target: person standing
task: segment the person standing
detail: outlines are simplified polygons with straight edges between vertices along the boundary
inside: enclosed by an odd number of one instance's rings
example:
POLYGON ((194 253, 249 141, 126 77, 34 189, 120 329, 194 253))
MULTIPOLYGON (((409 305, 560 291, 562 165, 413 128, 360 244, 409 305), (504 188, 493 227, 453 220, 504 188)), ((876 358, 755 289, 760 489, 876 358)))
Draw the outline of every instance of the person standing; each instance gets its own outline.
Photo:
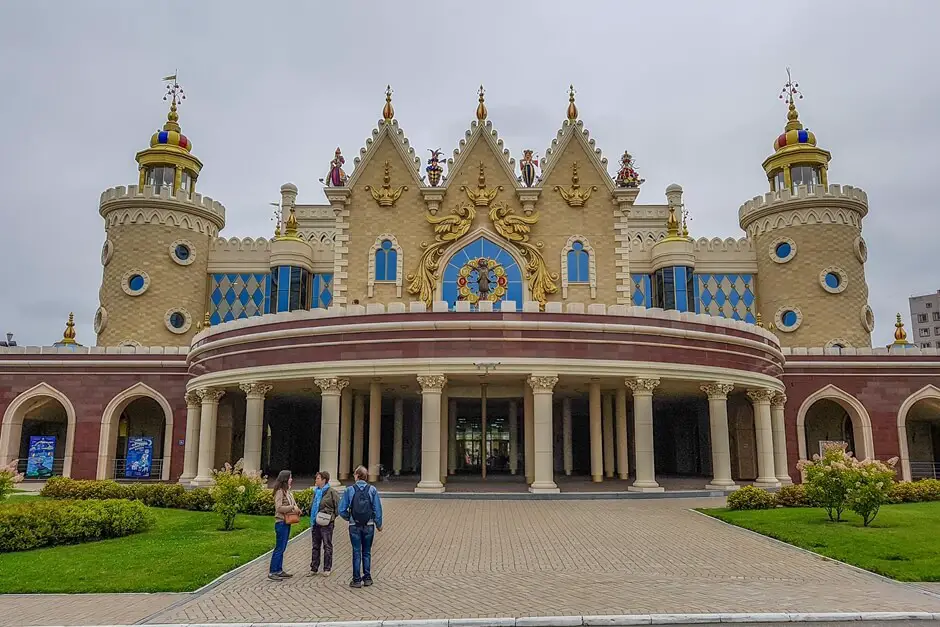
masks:
POLYGON ((275 510, 275 546, 271 559, 268 578, 272 580, 279 581, 294 576, 283 570, 283 560, 290 535, 290 526, 299 522, 301 512, 291 492, 292 480, 292 473, 288 470, 280 470, 273 489, 275 510))
POLYGON ((311 508, 311 518, 312 556, 309 576, 317 575, 320 564, 321 546, 323 555, 323 576, 330 576, 332 570, 334 521, 338 514, 340 498, 337 491, 330 486, 330 473, 321 469, 315 476, 315 486, 311 508))
POLYGON ((353 589, 373 585, 371 573, 371 552, 375 530, 382 531, 383 519, 381 502, 376 488, 367 482, 368 473, 366 468, 360 465, 354 470, 355 483, 345 489, 339 508, 339 515, 349 523, 349 534, 352 547, 352 557, 353 561, 352 578, 349 584, 353 589))

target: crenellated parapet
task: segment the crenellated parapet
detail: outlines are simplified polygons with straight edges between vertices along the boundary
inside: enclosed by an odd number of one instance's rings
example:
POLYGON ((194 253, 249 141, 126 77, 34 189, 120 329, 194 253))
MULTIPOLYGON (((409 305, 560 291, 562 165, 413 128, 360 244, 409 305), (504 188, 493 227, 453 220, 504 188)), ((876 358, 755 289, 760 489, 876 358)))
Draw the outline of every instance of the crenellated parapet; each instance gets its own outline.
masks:
MULTIPOLYGON (((70 346, 26 346, 0 347, 0 355, 88 355, 93 356, 110 355, 163 355, 175 357, 185 357, 189 351, 189 346, 84 346, 72 345, 70 346)), ((179 360, 174 360, 175 365, 179 360)))
POLYGON ((711 239, 703 237, 694 241, 693 248, 696 253, 738 253, 753 252, 753 242, 747 238, 742 238, 738 239, 731 237, 723 239, 716 237, 711 239))
POLYGON ((862 220, 868 213, 868 196, 863 190, 847 185, 842 186, 835 184, 827 186, 798 186, 795 193, 787 189, 777 192, 769 192, 746 202, 739 209, 739 225, 752 237, 774 229, 803 224, 837 224, 850 225, 860 229, 862 220))
POLYGON ((157 192, 152 186, 120 186, 108 189, 101 194, 98 213, 106 220, 109 227, 120 224, 167 224, 189 229, 204 234, 214 236, 225 226, 225 208, 221 203, 207 196, 196 194, 189 196, 179 190, 173 195, 166 186, 157 192))
POLYGON ((228 253, 233 252, 249 252, 270 251, 271 242, 263 237, 254 239, 250 237, 242 238, 233 237, 231 238, 216 238, 210 241, 210 252, 228 253))

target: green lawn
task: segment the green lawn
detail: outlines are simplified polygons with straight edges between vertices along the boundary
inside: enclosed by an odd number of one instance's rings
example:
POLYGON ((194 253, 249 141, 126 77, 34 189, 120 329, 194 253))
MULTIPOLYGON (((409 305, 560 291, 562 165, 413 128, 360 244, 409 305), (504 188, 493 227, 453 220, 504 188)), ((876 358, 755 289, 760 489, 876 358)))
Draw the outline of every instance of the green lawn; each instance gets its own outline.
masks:
POLYGON ((902 581, 940 581, 940 501, 883 506, 870 527, 864 527, 859 516, 849 512, 843 514, 844 521, 839 523, 830 522, 824 509, 796 508, 779 508, 771 510, 733 511, 724 508, 700 510, 705 513, 735 525, 740 526, 837 560, 902 581))
MULTIPOLYGON (((191 591, 210 582, 220 575, 270 550, 274 544, 273 517, 238 515, 235 531, 219 532, 219 518, 215 513, 151 508, 157 522, 150 531, 125 537, 75 545, 51 547, 28 551, 0 554, 0 593, 161 592, 191 591)), ((308 518, 292 528, 294 535, 309 526, 308 518)), ((11 500, 20 501, 37 497, 15 496, 11 500)))

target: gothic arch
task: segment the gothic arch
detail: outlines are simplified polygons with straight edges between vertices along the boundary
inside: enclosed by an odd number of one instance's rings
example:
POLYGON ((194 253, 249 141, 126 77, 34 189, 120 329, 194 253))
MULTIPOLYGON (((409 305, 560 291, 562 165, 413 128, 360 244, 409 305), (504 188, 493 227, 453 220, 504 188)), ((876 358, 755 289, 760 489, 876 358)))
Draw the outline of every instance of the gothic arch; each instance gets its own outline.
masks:
MULTIPOLYGON (((484 227, 480 227, 455 242, 445 250, 441 257, 440 267, 440 279, 436 288, 436 300, 448 300, 446 295, 447 289, 447 270, 456 255, 470 248, 482 240, 486 241, 493 245, 511 258, 519 272, 519 278, 520 288, 518 296, 517 309, 521 310, 524 302, 529 299, 529 288, 524 274, 525 260, 519 253, 513 245, 484 227)), ((517 300, 508 293, 504 300, 517 300)))
POLYGON ((63 464, 63 476, 70 477, 72 465, 76 420, 76 413, 74 407, 66 395, 43 381, 33 387, 21 393, 11 402, 4 413, 0 430, 0 466, 7 465, 19 456, 19 449, 22 432, 23 419, 28 411, 40 407, 49 399, 57 401, 65 410, 67 422, 65 449, 63 464))
POLYGON ((394 283, 396 287, 396 297, 401 299, 402 295, 404 267, 404 255, 403 250, 395 236, 389 233, 383 233, 377 237, 369 249, 367 262, 368 268, 367 293, 370 298, 374 296, 374 289, 377 282, 375 277, 376 271, 376 252, 382 249, 382 242, 387 241, 391 242, 391 250, 395 251, 396 255, 396 273, 394 281, 378 281, 378 283, 394 283))
POLYGON ((865 407, 854 397, 836 386, 830 384, 813 393, 805 399, 798 410, 797 421, 797 433, 800 459, 808 459, 805 425, 806 417, 809 411, 816 402, 822 400, 830 400, 840 405, 848 414, 852 422, 856 448, 860 450, 853 451, 858 459, 874 459, 873 437, 871 419, 865 407))
POLYGON ((568 294, 569 278, 568 253, 572 251, 574 243, 581 243, 584 251, 588 256, 588 282, 592 299, 596 299, 597 285, 596 256, 588 238, 580 235, 572 235, 568 239, 561 252, 561 270, 562 298, 567 300, 568 294))
POLYGON ((907 417, 909 412, 918 401, 926 399, 935 399, 940 400, 940 389, 932 384, 928 384, 906 398, 899 408, 897 419, 897 423, 900 459, 902 475, 902 479, 909 482, 912 478, 907 437, 907 417))
POLYGON ((98 457, 96 477, 100 479, 110 478, 114 451, 117 441, 117 430, 122 412, 135 400, 142 398, 149 398, 155 401, 163 410, 165 423, 163 449, 163 462, 161 480, 169 480, 173 435, 173 412, 172 407, 165 397, 160 393, 146 384, 138 382, 115 396, 106 407, 102 415, 99 437, 98 457))

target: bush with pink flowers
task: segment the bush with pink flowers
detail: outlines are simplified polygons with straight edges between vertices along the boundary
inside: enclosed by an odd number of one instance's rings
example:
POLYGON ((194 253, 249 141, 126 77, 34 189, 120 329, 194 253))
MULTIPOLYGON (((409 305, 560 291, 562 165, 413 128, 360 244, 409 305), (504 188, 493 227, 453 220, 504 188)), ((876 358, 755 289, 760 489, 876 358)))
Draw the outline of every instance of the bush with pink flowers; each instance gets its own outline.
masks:
POLYGON ((14 490, 15 485, 23 480, 23 474, 17 472, 15 460, 5 467, 0 467, 0 502, 6 499, 14 490))

